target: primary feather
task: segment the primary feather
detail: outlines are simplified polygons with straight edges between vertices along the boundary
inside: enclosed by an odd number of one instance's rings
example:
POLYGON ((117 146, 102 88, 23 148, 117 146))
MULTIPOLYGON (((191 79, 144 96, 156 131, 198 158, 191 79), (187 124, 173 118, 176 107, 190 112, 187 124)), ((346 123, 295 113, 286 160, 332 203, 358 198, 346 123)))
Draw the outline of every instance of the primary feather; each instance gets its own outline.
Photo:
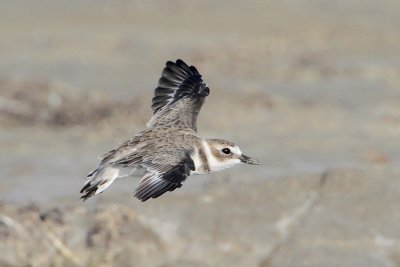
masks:
POLYGON ((199 112, 204 102, 205 97, 207 97, 209 93, 209 89, 202 79, 202 77, 194 66, 189 66, 181 60, 179 59, 175 62, 168 61, 165 68, 163 70, 153 97, 152 102, 153 116, 146 126, 151 127, 164 127, 171 126, 191 128, 196 131, 197 129, 196 123, 199 112))

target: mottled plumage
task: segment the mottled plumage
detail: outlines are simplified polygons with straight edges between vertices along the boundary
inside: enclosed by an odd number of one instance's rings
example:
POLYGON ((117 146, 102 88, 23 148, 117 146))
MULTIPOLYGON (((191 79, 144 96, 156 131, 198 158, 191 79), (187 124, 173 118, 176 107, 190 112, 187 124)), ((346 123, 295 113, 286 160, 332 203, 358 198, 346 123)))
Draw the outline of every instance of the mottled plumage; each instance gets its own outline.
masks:
POLYGON ((134 195, 142 201, 151 198, 155 198, 165 193, 181 187, 186 178, 192 174, 202 174, 220 170, 242 162, 253 164, 257 164, 257 161, 243 155, 238 147, 231 142, 218 139, 203 139, 198 136, 196 123, 199 112, 205 100, 209 93, 209 89, 203 81, 200 74, 195 67, 186 65, 181 59, 174 62, 167 62, 158 83, 152 102, 153 116, 147 124, 148 128, 102 156, 99 166, 87 176, 87 180, 81 191, 84 200, 105 190, 115 179, 131 175, 142 176, 134 195))

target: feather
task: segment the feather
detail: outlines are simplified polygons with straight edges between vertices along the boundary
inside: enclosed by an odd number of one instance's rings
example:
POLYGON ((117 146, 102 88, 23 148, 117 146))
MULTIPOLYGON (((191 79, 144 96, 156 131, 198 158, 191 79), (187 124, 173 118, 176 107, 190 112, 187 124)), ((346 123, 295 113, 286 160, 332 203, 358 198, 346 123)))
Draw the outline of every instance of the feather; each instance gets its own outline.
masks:
MULTIPOLYGON (((179 59, 176 62, 168 61, 165 68, 163 69, 161 77, 158 82, 158 86, 155 90, 154 96, 152 100, 153 115, 162 110, 166 110, 164 107, 173 105, 176 102, 185 97, 204 98, 209 94, 203 94, 204 88, 208 89, 202 79, 200 74, 194 66, 189 67, 186 63, 179 59)), ((196 105, 192 107, 196 109, 200 107, 196 105)), ((168 115, 163 113, 163 117, 168 115)))
POLYGON ((170 165, 159 165, 151 163, 146 163, 145 166, 147 166, 148 173, 143 177, 135 191, 135 195, 139 200, 145 201, 151 198, 156 198, 160 196, 166 192, 175 190, 176 188, 180 188, 185 180, 190 174, 190 170, 191 171, 195 169, 194 163, 189 154, 190 153, 185 153, 185 158, 178 164, 174 166, 170 165))

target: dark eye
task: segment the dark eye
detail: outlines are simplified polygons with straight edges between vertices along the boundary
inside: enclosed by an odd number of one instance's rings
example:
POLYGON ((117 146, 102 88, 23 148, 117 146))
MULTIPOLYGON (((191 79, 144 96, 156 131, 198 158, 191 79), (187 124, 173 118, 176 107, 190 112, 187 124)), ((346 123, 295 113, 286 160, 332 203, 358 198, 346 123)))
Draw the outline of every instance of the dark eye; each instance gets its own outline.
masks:
POLYGON ((222 151, 224 154, 230 154, 231 152, 232 151, 228 148, 223 148, 222 151))

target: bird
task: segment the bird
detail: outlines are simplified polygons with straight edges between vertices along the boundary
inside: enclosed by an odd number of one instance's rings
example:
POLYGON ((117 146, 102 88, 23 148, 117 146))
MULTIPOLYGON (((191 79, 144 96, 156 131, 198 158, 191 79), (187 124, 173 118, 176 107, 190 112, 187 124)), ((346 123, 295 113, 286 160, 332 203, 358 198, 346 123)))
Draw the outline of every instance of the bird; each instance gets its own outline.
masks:
POLYGON ((209 88, 202 78, 196 67, 187 65, 183 60, 179 59, 175 62, 167 61, 158 82, 151 105, 153 115, 147 124, 147 128, 103 155, 97 168, 88 174, 83 187, 80 192, 84 201, 91 197, 104 191, 118 178, 129 176, 136 176, 141 177, 133 195, 142 201, 157 197, 181 187, 184 181, 191 175, 206 174, 222 170, 241 163, 257 165, 261 163, 257 159, 244 155, 238 146, 232 142, 220 139, 200 137, 197 132, 197 119, 201 108, 210 92, 209 88))

